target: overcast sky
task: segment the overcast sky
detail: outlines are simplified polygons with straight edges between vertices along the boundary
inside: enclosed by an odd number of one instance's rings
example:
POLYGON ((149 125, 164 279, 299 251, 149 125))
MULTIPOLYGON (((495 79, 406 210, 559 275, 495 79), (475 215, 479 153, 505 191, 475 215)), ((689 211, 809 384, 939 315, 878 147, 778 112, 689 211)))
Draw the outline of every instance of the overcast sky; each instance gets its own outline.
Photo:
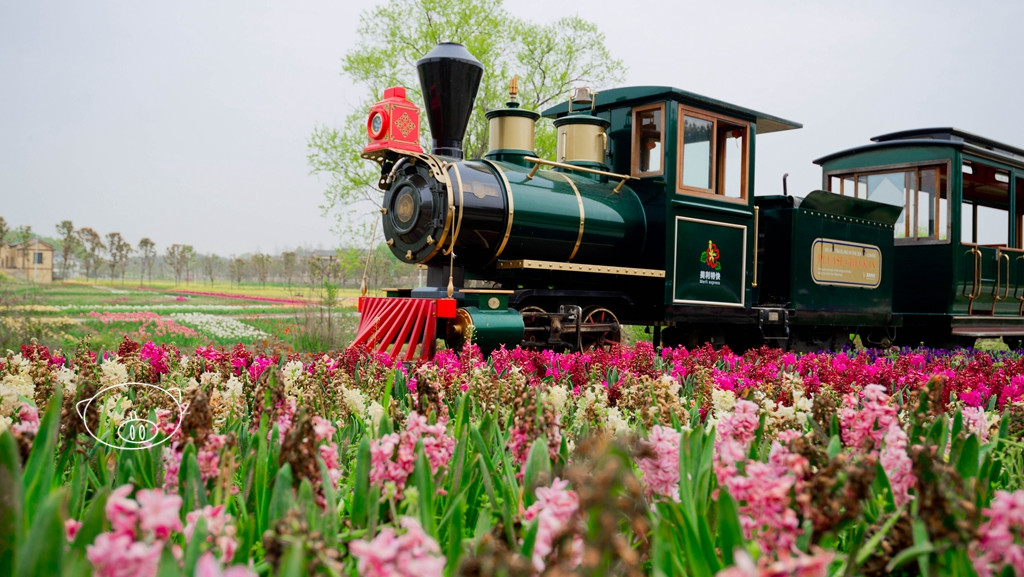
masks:
MULTIPOLYGON (((331 222, 320 214, 323 184, 309 174, 305 159, 307 138, 317 123, 339 125, 361 96, 341 74, 340 58, 359 40, 355 34, 361 10, 373 2, 302 0, 283 2, 244 0, 0 0, 0 213, 11 226, 31 225, 36 232, 54 236, 57 222, 70 218, 77 227, 91 226, 101 234, 118 231, 132 244, 147 235, 162 249, 172 243, 190 243, 199 251, 225 255, 335 246, 343 241, 330 232, 331 222)), ((1024 2, 946 1, 796 1, 688 2, 676 0, 593 1, 582 3, 518 0, 505 4, 512 13, 536 21, 575 13, 596 23, 606 35, 610 52, 628 65, 627 85, 670 85, 805 124, 801 130, 767 135, 757 141, 757 194, 780 193, 782 173, 790 173, 789 192, 800 195, 820 186, 820 171, 811 161, 828 153, 866 143, 871 136, 910 128, 951 126, 1024 147, 1024 118, 1021 114, 1024 2)))

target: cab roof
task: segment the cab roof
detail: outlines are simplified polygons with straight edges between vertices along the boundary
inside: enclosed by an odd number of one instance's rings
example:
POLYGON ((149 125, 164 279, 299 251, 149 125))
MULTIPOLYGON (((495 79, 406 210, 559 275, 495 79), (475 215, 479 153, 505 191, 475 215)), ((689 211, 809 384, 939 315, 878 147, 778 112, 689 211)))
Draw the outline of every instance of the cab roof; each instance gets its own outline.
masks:
MULTIPOLYGON (((757 133, 762 134, 800 128, 802 124, 676 88, 661 86, 636 86, 610 89, 594 93, 594 103, 593 110, 597 112, 625 106, 637 105, 664 100, 676 101, 704 109, 715 111, 746 120, 755 122, 757 133)), ((564 102, 542 111, 543 116, 553 118, 569 113, 568 102, 564 102)), ((574 111, 586 109, 585 105, 576 105, 574 111)))

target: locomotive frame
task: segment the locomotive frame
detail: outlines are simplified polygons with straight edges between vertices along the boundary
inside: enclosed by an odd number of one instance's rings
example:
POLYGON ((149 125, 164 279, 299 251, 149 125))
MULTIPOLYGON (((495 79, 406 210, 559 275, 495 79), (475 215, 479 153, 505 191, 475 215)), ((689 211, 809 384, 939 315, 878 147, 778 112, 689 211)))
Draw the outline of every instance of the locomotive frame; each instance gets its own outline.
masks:
MULTIPOLYGON (((557 160, 539 159, 534 151, 534 123, 540 115, 517 107, 514 82, 507 108, 489 111, 490 151, 481 159, 462 159, 461 143, 483 67, 459 44, 441 44, 418 63, 434 148, 428 154, 383 122, 368 123, 369 142, 363 156, 381 164, 382 216, 387 243, 401 260, 427 266, 427 286, 360 299, 361 322, 356 342, 408 359, 431 356, 436 336, 455 347, 472 340, 484 348, 519 345, 575 349, 618 342, 622 323, 653 326, 655 343, 697 345, 708 341, 741 349, 765 343, 800 349, 839 347, 854 333, 871 343, 927 341, 942 345, 978 336, 1024 334, 1024 293, 1015 317, 994 304, 999 323, 961 322, 963 298, 951 297, 949 307, 902 296, 907 285, 920 294, 918 257, 903 240, 894 241, 894 226, 907 223, 902 205, 856 189, 811 192, 804 199, 783 195, 755 197, 754 168, 758 136, 802 127, 788 120, 671 87, 648 86, 576 91, 569 100, 542 112, 558 129, 557 160), (469 281, 486 281, 487 288, 472 288, 469 281)), ((1012 250, 1020 251, 1024 206, 1016 197, 1018 172, 1024 180, 1024 152, 981 153, 972 142, 923 145, 919 133, 904 133, 873 146, 823 158, 825 186, 877 173, 923 158, 945 158, 949 166, 968 161, 1010 174, 1008 207, 1017 220, 1008 229, 1017 241, 1000 247, 971 246, 974 269, 967 307, 972 313, 982 291, 1023 293, 1024 270, 1002 268, 1012 250)), ((387 115, 389 110, 415 111, 400 88, 393 88, 370 115, 387 115)), ((956 213, 962 179, 949 178, 950 213, 956 213)), ((952 262, 952 276, 962 280, 965 269, 951 256, 935 263, 952 262)), ((959 249, 959 238, 951 234, 947 245, 959 249)), ((406 128, 419 120, 406 118, 406 128)))

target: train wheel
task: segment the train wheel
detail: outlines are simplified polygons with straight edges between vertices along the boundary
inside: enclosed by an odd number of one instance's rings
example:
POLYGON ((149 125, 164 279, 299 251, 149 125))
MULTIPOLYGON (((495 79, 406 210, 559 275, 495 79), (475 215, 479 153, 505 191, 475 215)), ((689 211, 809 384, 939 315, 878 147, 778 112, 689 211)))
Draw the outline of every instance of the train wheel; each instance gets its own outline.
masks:
POLYGON ((550 323, 545 310, 537 306, 527 306, 519 309, 519 313, 523 316, 524 328, 523 346, 529 348, 541 348, 546 344, 550 323))
POLYGON ((615 315, 608 309, 601 307, 590 307, 584 310, 580 330, 580 342, 581 350, 587 350, 593 348, 601 348, 621 343, 621 327, 615 315))

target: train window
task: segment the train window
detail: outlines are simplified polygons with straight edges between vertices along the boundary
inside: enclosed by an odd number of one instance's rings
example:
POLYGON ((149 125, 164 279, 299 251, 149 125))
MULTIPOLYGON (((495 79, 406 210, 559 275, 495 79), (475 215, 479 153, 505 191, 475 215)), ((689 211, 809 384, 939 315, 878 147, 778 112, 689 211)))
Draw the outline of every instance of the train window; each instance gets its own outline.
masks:
POLYGON ((747 196, 746 189, 746 174, 748 161, 747 148, 747 125, 743 122, 680 106, 679 111, 680 133, 678 190, 682 192, 712 194, 735 200, 745 200, 747 196))
POLYGON ((633 130, 633 157, 632 176, 654 176, 663 174, 664 168, 664 104, 634 109, 633 130))
POLYGON ((964 164, 962 178, 963 202, 961 209, 961 241, 987 245, 1007 245, 1009 240, 1009 174, 992 166, 978 162, 968 162, 964 164))
POLYGON ((902 239, 948 241, 949 229, 949 203, 946 165, 916 167, 900 170, 828 175, 828 185, 832 192, 904 207, 894 227, 895 238, 902 239))

